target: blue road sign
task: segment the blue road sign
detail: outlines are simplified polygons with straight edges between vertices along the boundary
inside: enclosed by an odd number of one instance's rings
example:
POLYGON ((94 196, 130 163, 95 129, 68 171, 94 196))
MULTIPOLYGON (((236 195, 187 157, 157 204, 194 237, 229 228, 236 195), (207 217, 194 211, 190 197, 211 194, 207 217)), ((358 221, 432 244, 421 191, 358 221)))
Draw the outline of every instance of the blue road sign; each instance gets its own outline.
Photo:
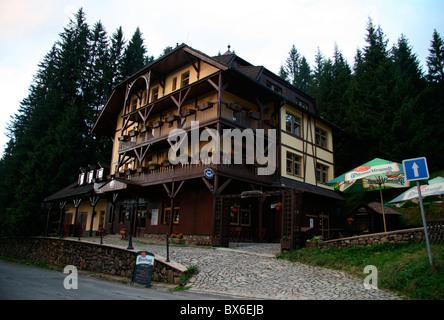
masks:
POLYGON ((424 157, 420 157, 422 158, 417 158, 413 159, 403 160, 403 164, 405 175, 407 181, 412 181, 428 179, 429 177, 429 173, 426 158, 424 157))

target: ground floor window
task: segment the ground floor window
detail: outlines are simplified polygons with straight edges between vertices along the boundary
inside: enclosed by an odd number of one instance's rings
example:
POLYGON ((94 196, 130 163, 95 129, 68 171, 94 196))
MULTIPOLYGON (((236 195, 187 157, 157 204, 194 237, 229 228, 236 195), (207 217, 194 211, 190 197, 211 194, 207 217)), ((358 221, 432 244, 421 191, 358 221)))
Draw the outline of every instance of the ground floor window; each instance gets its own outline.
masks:
POLYGON ((236 205, 231 207, 230 218, 230 225, 237 226, 251 226, 251 204, 243 204, 243 206, 238 206, 236 205))
MULTIPOLYGON (((166 207, 164 208, 163 217, 163 224, 167 224, 168 225, 170 224, 171 214, 171 207, 166 207)), ((180 205, 176 204, 173 209, 173 222, 174 224, 178 224, 179 222, 179 206, 180 205)))

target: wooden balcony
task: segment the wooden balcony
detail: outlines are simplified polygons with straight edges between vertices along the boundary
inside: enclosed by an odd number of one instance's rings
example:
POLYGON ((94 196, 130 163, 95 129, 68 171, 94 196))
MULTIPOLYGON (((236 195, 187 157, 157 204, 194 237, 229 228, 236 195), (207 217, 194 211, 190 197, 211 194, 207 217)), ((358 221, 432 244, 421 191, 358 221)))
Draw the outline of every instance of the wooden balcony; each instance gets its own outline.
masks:
POLYGON ((248 182, 255 183, 271 184, 277 175, 258 175, 257 166, 245 164, 220 164, 205 163, 205 161, 198 164, 184 164, 172 165, 164 167, 160 166, 152 170, 147 169, 143 170, 134 170, 132 173, 124 174, 124 178, 137 183, 143 186, 153 185, 163 183, 174 181, 178 181, 204 177, 204 173, 205 169, 210 168, 215 172, 213 173, 223 176, 230 177, 248 182))
POLYGON ((151 127, 145 127, 141 128, 136 132, 132 131, 132 133, 119 138, 119 153, 123 153, 135 148, 165 140, 170 132, 175 129, 181 129, 186 130, 191 128, 191 121, 198 121, 201 127, 220 119, 234 127, 239 127, 240 129, 249 128, 254 130, 259 128, 270 129, 276 129, 276 124, 270 125, 269 120, 263 121, 254 117, 243 111, 234 111, 229 105, 223 101, 220 105, 220 118, 217 117, 218 103, 208 103, 201 109, 201 105, 192 112, 188 112, 181 117, 177 116, 170 123, 166 122, 161 125, 156 124, 151 127))

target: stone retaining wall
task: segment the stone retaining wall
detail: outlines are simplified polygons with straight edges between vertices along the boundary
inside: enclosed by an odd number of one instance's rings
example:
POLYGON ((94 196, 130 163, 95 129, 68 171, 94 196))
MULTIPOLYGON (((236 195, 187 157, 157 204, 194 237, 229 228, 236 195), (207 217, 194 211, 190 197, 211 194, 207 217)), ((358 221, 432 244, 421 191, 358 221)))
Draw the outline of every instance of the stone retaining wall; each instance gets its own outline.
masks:
POLYGON ((338 239, 325 241, 307 241, 307 247, 328 248, 341 248, 360 247, 387 242, 398 243, 405 243, 411 241, 415 241, 420 242, 424 240, 424 228, 415 228, 413 229, 399 230, 395 231, 365 235, 338 239))
MULTIPOLYGON (((93 243, 71 240, 48 238, 22 238, 20 239, 0 239, 0 256, 9 257, 19 259, 26 259, 60 267, 64 267, 68 265, 74 265, 80 270, 84 270, 94 272, 131 278, 133 273, 137 251, 133 251, 107 245, 100 245, 93 243)), ((155 255, 155 260, 153 276, 152 280, 157 282, 172 283, 179 284, 179 277, 186 271, 185 267, 177 263, 171 262, 166 262, 164 258, 155 255)))

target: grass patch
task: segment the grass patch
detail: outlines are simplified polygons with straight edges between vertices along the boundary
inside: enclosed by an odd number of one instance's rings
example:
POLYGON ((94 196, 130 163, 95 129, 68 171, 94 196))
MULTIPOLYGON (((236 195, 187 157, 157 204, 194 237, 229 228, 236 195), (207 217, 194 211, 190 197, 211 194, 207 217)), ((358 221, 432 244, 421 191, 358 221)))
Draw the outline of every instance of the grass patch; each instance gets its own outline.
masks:
POLYGON ((362 248, 357 247, 340 249, 334 248, 323 249, 307 248, 286 252, 278 255, 279 258, 315 266, 319 266, 344 271, 364 279, 367 275, 363 271, 366 265, 373 265, 377 267, 378 273, 378 288, 388 290, 410 299, 421 300, 444 300, 444 245, 431 245, 434 267, 430 266, 427 249, 425 243, 412 243, 403 244, 386 243, 362 248))
POLYGON ((197 266, 195 265, 191 265, 193 266, 188 267, 186 271, 180 276, 179 281, 179 286, 178 286, 173 290, 175 291, 189 290, 189 287, 186 287, 186 285, 193 275, 198 274, 199 271, 197 266))

